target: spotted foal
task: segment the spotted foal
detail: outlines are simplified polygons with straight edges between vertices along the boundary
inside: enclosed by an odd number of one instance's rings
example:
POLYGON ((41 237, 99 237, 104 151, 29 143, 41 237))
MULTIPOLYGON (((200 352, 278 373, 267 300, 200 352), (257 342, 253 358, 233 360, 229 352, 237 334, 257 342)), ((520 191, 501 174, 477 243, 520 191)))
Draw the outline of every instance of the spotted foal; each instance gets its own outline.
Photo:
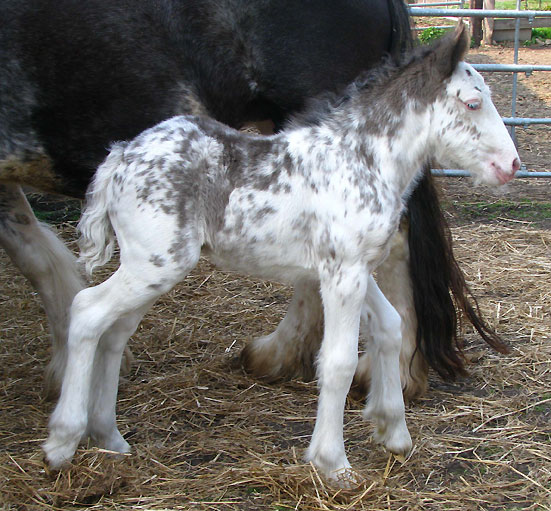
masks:
POLYGON ((201 253, 221 267, 262 278, 319 287, 324 315, 323 339, 318 358, 319 402, 313 435, 306 456, 326 477, 343 485, 350 484, 350 468, 343 442, 344 403, 358 363, 358 336, 361 319, 366 328, 371 364, 371 386, 364 414, 375 422, 375 439, 395 454, 406 456, 413 445, 406 424, 399 369, 400 317, 379 289, 371 274, 385 258, 407 197, 425 161, 435 157, 441 164, 470 169, 477 181, 498 185, 512 179, 520 164, 518 154, 494 106, 482 77, 469 65, 461 61, 470 41, 462 24, 455 32, 432 46, 416 50, 400 65, 388 64, 375 73, 361 76, 339 97, 318 105, 279 134, 267 138, 241 133, 207 118, 186 116, 173 118, 149 129, 130 142, 116 145, 95 176, 80 227, 82 233, 81 256, 88 271, 110 260, 116 235, 120 249, 120 267, 102 284, 79 292, 72 305, 68 344, 69 356, 60 399, 50 421, 50 435, 44 447, 49 463, 56 468, 70 460, 81 438, 90 436, 104 448, 124 452, 130 449, 116 427, 115 409, 120 358, 127 340, 156 299, 186 277, 197 263, 201 253))

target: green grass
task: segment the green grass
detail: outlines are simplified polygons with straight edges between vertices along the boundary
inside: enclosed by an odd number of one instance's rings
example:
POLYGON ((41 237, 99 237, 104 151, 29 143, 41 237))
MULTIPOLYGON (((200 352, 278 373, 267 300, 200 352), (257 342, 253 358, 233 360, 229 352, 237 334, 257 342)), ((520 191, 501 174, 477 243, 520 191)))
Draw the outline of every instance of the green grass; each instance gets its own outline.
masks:
POLYGON ((44 211, 34 210, 35 216, 39 221, 51 224, 56 224, 65 222, 70 221, 78 221, 80 217, 80 211, 71 211, 68 209, 61 211, 44 211))
MULTIPOLYGON (((547 402, 542 404, 534 406, 533 410, 538 413, 543 413, 548 412, 551 406, 551 402, 547 402)), ((541 396, 541 400, 543 401, 551 398, 551 393, 546 393, 541 396)))
POLYGON ((543 202, 535 202, 528 199, 523 199, 518 201, 500 200, 491 203, 485 202, 456 202, 453 206, 460 217, 472 220, 492 221, 503 220, 518 220, 530 222, 548 222, 551 218, 551 203, 543 202))
MULTIPOLYGON (((521 5, 521 10, 551 10, 551 0, 527 0, 529 1, 522 0, 521 5)), ((503 0, 495 3, 495 10, 516 10, 516 0, 503 0)))
POLYGON ((58 224, 70 221, 78 221, 80 215, 81 201, 73 199, 64 199, 64 198, 33 193, 27 197, 34 212, 38 220, 51 224, 58 224))
POLYGON ((262 493, 261 489, 254 487, 247 487, 246 490, 246 494, 249 495, 259 495, 262 493))
MULTIPOLYGON (((551 10, 551 0, 522 0, 520 8, 522 10, 551 10)), ((517 6, 516 0, 503 0, 495 2, 495 10, 516 10, 517 6)), ((464 2, 463 8, 469 8, 469 2, 464 2)), ((449 9, 459 8, 459 6, 450 6, 449 9)), ((421 7, 422 3, 417 5, 421 7)))
POLYGON ((533 28, 531 34, 531 39, 523 42, 524 46, 530 46, 538 43, 538 40, 542 40, 551 39, 551 27, 544 27, 540 28, 533 28))

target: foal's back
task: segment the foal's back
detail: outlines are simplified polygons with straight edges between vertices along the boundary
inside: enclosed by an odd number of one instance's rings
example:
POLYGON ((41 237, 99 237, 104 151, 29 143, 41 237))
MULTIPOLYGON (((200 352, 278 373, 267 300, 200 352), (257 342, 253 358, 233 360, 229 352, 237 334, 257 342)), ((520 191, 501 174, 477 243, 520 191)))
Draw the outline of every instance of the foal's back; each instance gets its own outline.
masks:
POLYGON ((291 160, 285 134, 263 137, 237 131, 209 118, 179 115, 148 130, 129 143, 116 146, 104 164, 99 168, 91 193, 91 202, 97 201, 104 188, 110 211, 109 215, 121 246, 130 245, 151 252, 148 261, 167 261, 167 265, 187 261, 189 252, 202 249, 220 266, 259 276, 277 278, 287 281, 296 278, 291 269, 295 267, 303 269, 306 256, 302 247, 308 224, 308 197, 292 177, 298 170, 291 160), (271 267, 285 267, 292 272, 282 275, 271 267), (155 242, 151 244, 151 233, 155 233, 155 242))

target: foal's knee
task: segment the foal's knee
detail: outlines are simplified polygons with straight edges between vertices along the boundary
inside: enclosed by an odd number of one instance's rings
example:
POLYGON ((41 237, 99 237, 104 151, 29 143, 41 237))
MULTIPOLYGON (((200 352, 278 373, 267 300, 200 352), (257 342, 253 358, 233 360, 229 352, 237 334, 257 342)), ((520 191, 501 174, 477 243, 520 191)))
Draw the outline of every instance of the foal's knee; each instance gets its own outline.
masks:
POLYGON ((402 321, 400 316, 396 310, 390 307, 385 313, 384 319, 382 322, 380 336, 374 336, 374 342, 376 343, 379 350, 384 353, 393 353, 400 352, 402 343, 402 336, 401 329, 402 321))
POLYGON ((110 326, 110 322, 107 318, 107 311, 103 310, 101 306, 96 303, 95 294, 95 288, 88 288, 79 292, 75 297, 71 306, 70 313, 70 322, 68 342, 70 346, 84 339, 93 339, 97 341, 104 331, 110 326))
POLYGON ((319 385, 326 385, 332 388, 346 387, 350 386, 358 364, 358 356, 357 351, 348 353, 344 352, 334 353, 329 357, 325 357, 321 355, 318 363, 319 385))

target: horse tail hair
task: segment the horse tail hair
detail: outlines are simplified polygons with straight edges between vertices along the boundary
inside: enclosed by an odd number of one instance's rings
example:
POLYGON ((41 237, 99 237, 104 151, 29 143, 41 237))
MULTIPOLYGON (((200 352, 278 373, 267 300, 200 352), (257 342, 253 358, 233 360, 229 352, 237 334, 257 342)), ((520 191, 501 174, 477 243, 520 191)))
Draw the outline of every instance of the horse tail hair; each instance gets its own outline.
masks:
POLYGON ((460 333, 462 319, 467 318, 487 344, 501 353, 505 353, 509 350, 496 332, 486 323, 481 314, 477 303, 453 254, 451 234, 440 207, 437 193, 428 164, 424 170, 424 175, 413 192, 408 205, 409 227, 408 241, 410 250, 410 271, 417 322, 416 345, 428 363, 443 379, 450 380, 466 373, 463 354, 463 345, 460 333))
POLYGON ((84 211, 78 225, 78 229, 80 233, 79 243, 80 253, 79 262, 84 265, 86 271, 90 276, 94 269, 107 263, 112 257, 115 244, 115 237, 109 214, 109 206, 112 195, 112 178, 115 170, 120 166, 123 161, 124 151, 126 144, 115 144, 106 159, 98 168, 86 194, 86 201, 84 211))
POLYGON ((411 22, 406 3, 402 0, 389 0, 388 4, 391 23, 391 30, 392 34, 391 38, 390 55, 394 61, 399 61, 403 53, 413 48, 414 41, 411 28, 411 22))

